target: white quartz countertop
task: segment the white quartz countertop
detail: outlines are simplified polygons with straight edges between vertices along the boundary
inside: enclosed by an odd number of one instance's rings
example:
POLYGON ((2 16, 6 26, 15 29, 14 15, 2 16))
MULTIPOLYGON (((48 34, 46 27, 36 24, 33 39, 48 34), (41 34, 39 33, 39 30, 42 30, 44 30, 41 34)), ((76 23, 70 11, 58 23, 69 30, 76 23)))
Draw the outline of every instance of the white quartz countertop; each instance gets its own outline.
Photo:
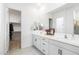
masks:
POLYGON ((36 35, 47 38, 51 40, 55 40, 61 42, 73 45, 74 46, 75 46, 79 47, 79 38, 77 37, 70 36, 70 35, 69 33, 68 38, 65 38, 64 35, 66 34, 62 33, 55 33, 55 35, 46 35, 46 33, 42 31, 33 31, 32 34, 36 35))

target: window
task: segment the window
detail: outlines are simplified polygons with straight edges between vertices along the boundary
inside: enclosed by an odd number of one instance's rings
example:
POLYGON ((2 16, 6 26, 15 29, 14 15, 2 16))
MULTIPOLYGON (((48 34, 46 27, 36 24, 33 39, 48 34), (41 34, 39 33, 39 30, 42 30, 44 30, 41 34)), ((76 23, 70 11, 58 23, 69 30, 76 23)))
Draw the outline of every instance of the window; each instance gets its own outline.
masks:
POLYGON ((56 32, 62 32, 60 33, 64 32, 64 17, 60 17, 56 19, 56 32))

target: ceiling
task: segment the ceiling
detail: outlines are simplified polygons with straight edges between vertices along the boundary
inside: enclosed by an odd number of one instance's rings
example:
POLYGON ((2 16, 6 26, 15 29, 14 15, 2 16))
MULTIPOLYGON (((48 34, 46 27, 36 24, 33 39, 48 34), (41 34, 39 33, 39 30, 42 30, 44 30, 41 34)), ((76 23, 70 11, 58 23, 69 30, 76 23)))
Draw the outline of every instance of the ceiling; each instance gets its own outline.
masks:
POLYGON ((14 8, 18 9, 31 7, 38 9, 45 9, 44 12, 48 12, 60 7, 66 4, 64 3, 6 3, 6 5, 10 8, 14 8))

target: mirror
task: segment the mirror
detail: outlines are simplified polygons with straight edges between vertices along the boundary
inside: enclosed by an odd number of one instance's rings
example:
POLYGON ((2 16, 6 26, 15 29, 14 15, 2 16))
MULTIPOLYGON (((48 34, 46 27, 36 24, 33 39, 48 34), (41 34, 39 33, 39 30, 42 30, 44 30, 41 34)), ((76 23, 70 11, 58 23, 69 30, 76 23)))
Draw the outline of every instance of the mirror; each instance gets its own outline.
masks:
POLYGON ((79 34, 79 20, 74 20, 74 34, 79 34))
POLYGON ((51 18, 49 18, 49 28, 53 28, 53 19, 51 18))
POLYGON ((79 34, 79 9, 78 9, 74 11, 74 34, 79 34))
POLYGON ((79 17, 78 19, 74 19, 74 34, 79 34, 79 17))
POLYGON ((51 11, 48 13, 49 17, 50 17, 54 20, 49 22, 52 22, 53 25, 49 26, 55 28, 55 32, 58 33, 62 33, 75 35, 79 35, 79 4, 70 4, 72 5, 66 4, 64 7, 63 5, 61 9, 61 7, 55 10, 51 11), (67 8, 67 6, 68 6, 68 7, 67 8), (63 8, 63 9, 62 10, 62 8, 63 8))

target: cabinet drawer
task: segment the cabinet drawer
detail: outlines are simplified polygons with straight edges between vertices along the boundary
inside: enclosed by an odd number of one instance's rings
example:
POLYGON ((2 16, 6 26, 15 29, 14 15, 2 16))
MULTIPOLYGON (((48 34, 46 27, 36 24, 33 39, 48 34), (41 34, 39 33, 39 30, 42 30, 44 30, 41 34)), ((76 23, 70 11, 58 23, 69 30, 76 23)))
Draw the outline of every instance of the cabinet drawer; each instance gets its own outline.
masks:
POLYGON ((41 47, 45 48, 43 49, 48 49, 48 43, 44 42, 42 44, 41 42, 41 47))
POLYGON ((46 38, 41 38, 42 41, 48 42, 48 39, 46 38))
POLYGON ((42 47, 41 48, 42 53, 46 54, 47 56, 48 52, 48 49, 46 49, 42 47))
POLYGON ((63 42, 62 47, 72 52, 77 55, 79 55, 79 47, 74 46, 69 44, 64 44, 63 42))
POLYGON ((75 53, 75 54, 79 54, 79 47, 77 47, 73 45, 61 42, 53 40, 49 40, 49 43, 53 44, 57 46, 68 50, 75 53))

